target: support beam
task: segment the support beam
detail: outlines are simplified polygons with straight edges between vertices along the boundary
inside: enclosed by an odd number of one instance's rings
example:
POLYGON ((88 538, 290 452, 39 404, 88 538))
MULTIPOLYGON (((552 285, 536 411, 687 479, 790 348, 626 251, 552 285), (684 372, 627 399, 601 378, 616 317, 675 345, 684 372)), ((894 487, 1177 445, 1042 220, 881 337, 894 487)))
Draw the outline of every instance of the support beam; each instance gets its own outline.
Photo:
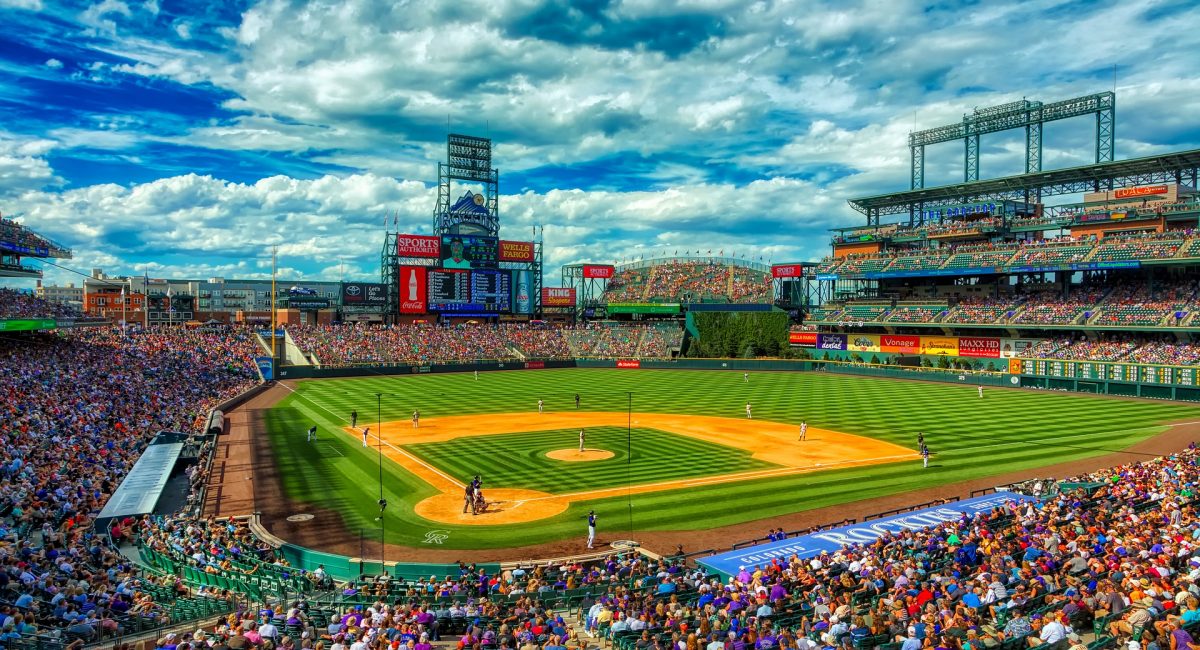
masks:
POLYGON ((1043 126, 1042 122, 1034 122, 1026 126, 1026 148, 1025 173, 1033 173, 1040 172, 1042 168, 1042 136, 1043 126))
POLYGON ((924 163, 925 145, 917 145, 910 147, 911 161, 911 166, 910 189, 918 189, 924 187, 924 163))
POLYGON ((965 148, 964 182, 968 183, 979 180, 979 159, 980 137, 979 132, 970 133, 964 138, 965 148))

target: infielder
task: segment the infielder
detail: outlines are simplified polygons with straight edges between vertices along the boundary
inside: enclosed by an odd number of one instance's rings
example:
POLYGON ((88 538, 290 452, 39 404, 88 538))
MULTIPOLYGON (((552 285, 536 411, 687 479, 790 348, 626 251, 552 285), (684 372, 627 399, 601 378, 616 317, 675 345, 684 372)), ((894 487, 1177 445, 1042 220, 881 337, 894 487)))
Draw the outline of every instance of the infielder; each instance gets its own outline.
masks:
POLYGON ((802 421, 800 425, 800 432, 799 441, 806 441, 807 425, 806 421, 802 421))
POLYGON ((745 408, 746 415, 747 419, 752 419, 752 411, 751 404, 747 401, 745 408))
POLYGON ((538 413, 541 414, 544 412, 544 401, 540 398, 537 403, 538 413))
POLYGON ((593 510, 590 510, 587 517, 588 527, 587 548, 592 550, 595 536, 596 524, 597 518, 593 510))
POLYGON ((362 430, 362 447, 368 447, 368 443, 369 425, 362 430))
POLYGON ((579 432, 579 452, 585 452, 585 430, 581 428, 579 432))
POLYGON ((307 441, 310 442, 315 441, 317 432, 317 427, 318 426, 314 425, 307 430, 307 441))
POLYGON ((414 429, 419 427, 419 421, 420 417, 419 410, 414 410, 412 417, 412 425, 414 429))

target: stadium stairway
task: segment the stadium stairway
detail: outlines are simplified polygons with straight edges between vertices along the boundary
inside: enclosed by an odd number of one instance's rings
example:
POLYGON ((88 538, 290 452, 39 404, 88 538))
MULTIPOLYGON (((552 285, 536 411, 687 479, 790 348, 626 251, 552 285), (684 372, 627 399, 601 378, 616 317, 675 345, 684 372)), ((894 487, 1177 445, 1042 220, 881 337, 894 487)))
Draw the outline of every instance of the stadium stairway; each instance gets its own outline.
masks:
POLYGON ((650 293, 658 270, 658 266, 652 266, 649 270, 641 295, 641 301, 646 303, 649 299, 650 293))

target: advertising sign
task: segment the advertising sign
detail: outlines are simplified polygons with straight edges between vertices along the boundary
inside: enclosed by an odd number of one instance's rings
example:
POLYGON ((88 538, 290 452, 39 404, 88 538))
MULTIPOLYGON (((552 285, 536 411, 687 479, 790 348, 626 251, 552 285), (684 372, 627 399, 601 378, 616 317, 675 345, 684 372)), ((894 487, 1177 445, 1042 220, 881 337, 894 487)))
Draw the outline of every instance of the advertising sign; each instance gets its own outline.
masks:
POLYGON ((880 335, 881 351, 889 353, 910 354, 914 354, 918 352, 920 348, 920 337, 913 335, 880 335))
POLYGON ((501 240, 499 242, 499 253, 498 257, 499 261, 531 262, 535 260, 534 253, 534 246, 533 242, 528 242, 501 240))
POLYGON ((949 503, 892 516, 834 528, 811 534, 804 535, 700 558, 698 562, 708 568, 726 575, 735 575, 744 568, 753 572, 755 567, 768 565, 774 559, 786 559, 795 554, 801 560, 817 556, 823 552, 834 553, 846 545, 856 544, 867 546, 886 536, 907 531, 920 530, 949 522, 960 521, 964 515, 971 517, 1011 503, 1036 502, 1037 499, 1011 492, 1003 491, 949 503))
POLYGON ((55 320, 51 319, 10 319, 6 320, 0 320, 0 332, 43 330, 54 329, 57 324, 55 320))
POLYGON ((608 265, 585 265, 583 267, 583 277, 589 279, 604 279, 613 278, 615 271, 615 267, 608 265))
POLYGON ((1168 193, 1168 186, 1164 184, 1162 185, 1144 186, 1116 189, 1113 196, 1118 199, 1160 195, 1168 193))
POLYGON ((680 303, 609 303, 606 310, 610 314, 676 314, 680 312, 680 303))
POLYGON ((1001 338, 1001 357, 1008 358, 1027 356, 1033 356, 1032 350, 1040 341, 1036 339, 1027 339, 1001 338))
POLYGON ((327 298, 289 296, 287 300, 288 308, 308 311, 326 309, 330 307, 330 300, 327 298))
POLYGON ((845 350, 847 346, 847 337, 843 334, 818 334, 817 348, 825 350, 845 350))
POLYGON ((921 353, 931 355, 958 356, 958 341, 957 337, 943 337, 921 336, 920 339, 921 353))
POLYGON ((803 276, 803 267, 799 264, 792 264, 788 265, 773 265, 771 270, 773 278, 799 278, 803 276))
POLYGON ((617 368, 631 368, 633 369, 640 368, 640 360, 635 359, 631 360, 618 360, 616 363, 617 368))
POLYGON ((986 337, 959 337, 958 342, 958 356, 967 357, 999 358, 1001 350, 1001 340, 998 338, 986 337))
POLYGON ((809 347, 813 347, 817 346, 818 336, 817 332, 809 331, 801 331, 799 332, 793 331, 789 333, 789 343, 794 346, 809 347))
POLYGON ((342 283, 342 306, 386 306, 386 285, 379 283, 342 283))
POLYGON ((401 257, 415 257, 438 258, 441 250, 441 239, 436 236, 427 236, 398 234, 397 239, 397 255, 401 257))
POLYGON ((513 281, 514 295, 512 303, 512 312, 518 314, 531 314, 533 311, 532 288, 532 272, 527 270, 513 271, 513 281))
POLYGON ((255 362, 261 374, 264 381, 273 381, 273 359, 269 356, 261 356, 259 357, 255 357, 255 362))
POLYGON ((864 352, 881 352, 880 335, 854 334, 855 335, 848 335, 847 349, 851 351, 864 352))
POLYGON ((405 314, 422 314, 427 312, 427 268, 416 266, 399 266, 399 312, 405 314))
POLYGON ((542 287, 542 307, 574 307, 576 303, 576 288, 542 287))
POLYGON ((545 369, 545 361, 527 361, 523 364, 525 369, 545 369))

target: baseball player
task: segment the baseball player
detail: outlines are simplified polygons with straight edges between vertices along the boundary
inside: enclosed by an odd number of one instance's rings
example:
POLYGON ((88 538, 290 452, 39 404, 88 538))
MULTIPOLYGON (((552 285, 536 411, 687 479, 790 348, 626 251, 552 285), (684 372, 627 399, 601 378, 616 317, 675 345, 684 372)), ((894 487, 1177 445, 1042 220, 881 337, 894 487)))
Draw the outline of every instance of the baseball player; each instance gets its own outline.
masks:
POLYGON ((419 410, 414 410, 412 416, 412 425, 414 429, 419 427, 419 421, 420 417, 419 410))
POLYGON ((579 452, 585 452, 585 431, 582 427, 579 432, 579 452))
POLYGON ((351 415, 351 428, 356 427, 357 420, 358 414, 356 410, 352 410, 351 415))
POLYGON ((799 441, 806 441, 807 425, 806 421, 802 421, 800 425, 800 432, 799 441))
POLYGON ((747 419, 752 419, 752 411, 751 404, 747 401, 745 408, 746 415, 747 419))
POLYGON ((317 432, 317 427, 315 424, 307 430, 307 441, 310 442, 315 441, 317 432))
POLYGON ((479 377, 479 373, 478 370, 475 370, 474 373, 474 380, 477 381, 478 381, 479 377))
POLYGON ((744 382, 744 383, 748 383, 749 379, 748 378, 748 372, 747 372, 743 374, 744 382))
POLYGON ((925 444, 923 433, 918 432, 917 440, 919 448, 924 448, 925 444))
POLYGON ((471 510, 474 503, 475 484, 473 481, 464 487, 464 501, 463 514, 465 514, 469 508, 471 510))
POLYGON ((596 524, 597 518, 593 510, 590 510, 587 517, 588 532, 587 541, 587 548, 592 550, 595 536, 596 524))
POLYGON ((369 426, 363 428, 362 433, 362 447, 368 447, 368 442, 369 426))
POLYGON ((979 398, 983 398, 983 386, 979 384, 978 389, 978 394, 979 398))
POLYGON ((577 392, 574 396, 575 403, 575 407, 577 410, 580 406, 580 396, 577 392))
POLYGON ((921 455, 923 459, 923 468, 927 468, 930 456, 930 452, 928 447, 922 444, 921 451, 921 455))
POLYGON ((541 414, 544 412, 544 401, 540 398, 537 403, 538 413, 541 414))

